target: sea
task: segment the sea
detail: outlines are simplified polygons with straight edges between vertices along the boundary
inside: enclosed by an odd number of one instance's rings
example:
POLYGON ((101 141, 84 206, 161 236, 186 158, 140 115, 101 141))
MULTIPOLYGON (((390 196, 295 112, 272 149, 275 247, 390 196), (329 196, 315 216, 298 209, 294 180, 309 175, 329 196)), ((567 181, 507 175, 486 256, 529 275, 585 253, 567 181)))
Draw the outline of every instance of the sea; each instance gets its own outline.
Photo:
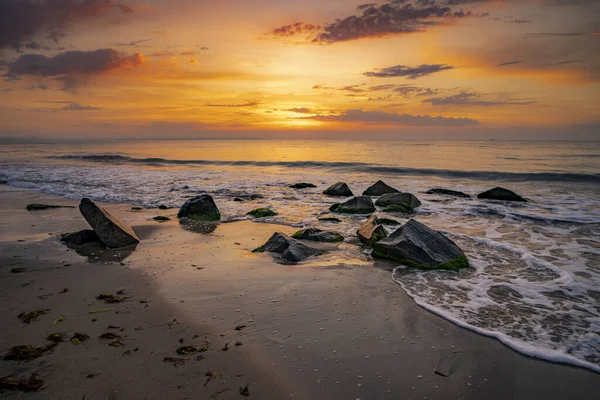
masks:
MULTIPOLYGON (((496 338, 520 353, 546 360, 574 365, 600 372, 600 142, 436 141, 218 140, 127 141, 0 143, 0 183, 73 199, 86 197, 105 202, 129 203, 144 207, 180 207, 188 198, 207 192, 215 198, 225 221, 248 219, 247 212, 258 207, 269 207, 279 214, 262 222, 340 231, 351 241, 366 216, 336 215, 342 223, 321 222, 316 218, 329 215, 328 207, 339 200, 323 195, 323 190, 337 181, 346 182, 357 196, 378 180, 417 196, 423 203, 412 215, 378 213, 405 223, 410 217, 446 234, 465 251, 473 267, 459 272, 423 271, 397 265, 390 277, 420 306, 463 327, 496 338), (478 200, 477 194, 497 186, 512 190, 529 199, 527 203, 478 200), (429 188, 447 188, 471 194, 471 199, 425 194, 429 188), (301 182, 311 182, 318 187, 296 191, 288 186, 301 182), (247 201, 232 201, 237 197, 247 201)), ((385 226, 391 232, 396 226, 385 226)))

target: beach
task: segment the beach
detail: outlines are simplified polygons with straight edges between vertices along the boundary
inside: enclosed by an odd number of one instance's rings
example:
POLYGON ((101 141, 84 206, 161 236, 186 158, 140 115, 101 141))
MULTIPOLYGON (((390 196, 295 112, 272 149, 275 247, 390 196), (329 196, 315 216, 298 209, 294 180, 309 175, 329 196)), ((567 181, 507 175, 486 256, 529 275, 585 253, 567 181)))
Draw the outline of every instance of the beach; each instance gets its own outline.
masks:
MULTIPOLYGON (((34 361, 0 361, 0 376, 37 374, 45 383, 40 391, 26 394, 25 398, 66 399, 245 398, 277 399, 282 398, 311 399, 507 399, 593 399, 600 389, 598 373, 570 366, 551 363, 521 355, 496 340, 468 331, 419 307, 390 277, 396 264, 371 260, 349 242, 340 244, 346 251, 332 252, 295 266, 276 263, 272 255, 251 253, 275 232, 294 233, 294 227, 248 221, 222 223, 211 233, 197 233, 175 219, 176 209, 131 211, 131 204, 103 204, 111 213, 133 227, 142 243, 132 252, 95 248, 69 249, 58 241, 60 234, 88 227, 77 208, 25 211, 26 204, 39 203, 76 206, 79 202, 2 184, 0 289, 2 305, 0 345, 4 353, 15 345, 45 345, 49 333, 64 333, 65 341, 34 361), (28 325, 17 318, 20 313, 37 309, 50 310, 28 325), (207 351, 192 355, 177 355, 177 349, 185 345, 199 346, 210 343, 207 351), (95 297, 105 293, 121 293, 124 301, 108 305, 95 297), (120 336, 119 344, 99 337, 109 330, 120 336), (77 332, 90 337, 79 345, 69 340, 77 332), (172 218, 161 224, 150 219, 159 214, 172 218)), ((2 392, 4 398, 22 398, 20 392, 2 392)))

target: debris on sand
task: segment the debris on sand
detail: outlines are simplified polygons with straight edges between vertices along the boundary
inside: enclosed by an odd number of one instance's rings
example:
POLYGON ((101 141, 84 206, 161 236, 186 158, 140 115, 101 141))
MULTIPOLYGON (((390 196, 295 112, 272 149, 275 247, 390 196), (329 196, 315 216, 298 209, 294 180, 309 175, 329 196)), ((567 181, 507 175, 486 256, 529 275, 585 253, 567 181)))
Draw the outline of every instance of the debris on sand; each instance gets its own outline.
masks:
POLYGON ((56 343, 64 342, 63 341, 63 335, 60 333, 50 333, 46 338, 46 340, 56 343))
POLYGON ((187 360, 182 358, 169 357, 165 357, 164 359, 163 357, 163 362, 165 362, 172 363, 174 367, 176 367, 180 365, 184 365, 187 360))
POLYGON ((86 334, 80 333, 74 333, 70 340, 71 340, 72 343, 76 345, 79 345, 91 338, 86 334))
POLYGON ((235 342, 235 346, 238 347, 244 344, 243 343, 243 342, 238 340, 238 341, 235 342))
POLYGON ((194 354, 206 352, 210 347, 212 343, 206 342, 204 342, 203 345, 196 347, 198 346, 185 346, 179 347, 176 351, 178 354, 183 355, 194 355, 194 354))
POLYGON ((211 381, 217 379, 217 374, 211 370, 208 370, 205 374, 206 377, 207 375, 207 379, 204 385, 205 386, 211 381))
POLYGON ((244 324, 239 324, 241 325, 238 325, 234 328, 236 331, 240 331, 248 326, 244 324))
POLYGON ((110 309, 106 309, 90 310, 89 313, 92 314, 96 314, 109 312, 114 310, 114 308, 108 308, 110 309))
POLYGON ((68 288, 64 288, 61 292, 58 293, 60 294, 64 294, 69 292, 69 289, 68 288))
POLYGON ((250 396, 249 385, 249 383, 247 383, 244 387, 240 387, 239 392, 241 395, 246 397, 250 396))
POLYGON ((164 216, 156 216, 152 218, 155 221, 160 222, 164 222, 172 220, 168 217, 164 216))
POLYGON ((109 346, 114 347, 118 347, 125 346, 124 342, 123 344, 119 339, 115 340, 114 340, 108 343, 109 346))
POLYGON ((56 347, 57 343, 54 343, 42 346, 21 345, 12 347, 2 358, 4 360, 25 361, 29 361, 38 358, 42 356, 46 353, 52 351, 56 347))
POLYGON ((118 335, 111 332, 105 332, 98 338, 102 339, 106 339, 110 340, 119 339, 122 337, 118 335))
POLYGON ((96 297, 97 300, 101 300, 105 302, 107 304, 113 304, 120 303, 126 300, 127 298, 128 297, 109 294, 101 294, 96 297))
POLYGON ((222 347, 221 351, 228 351, 229 349, 229 342, 226 342, 224 346, 222 347))
POLYGON ((19 314, 18 316, 22 321, 26 323, 30 323, 37 320, 40 316, 44 315, 49 312, 50 312, 50 309, 41 309, 37 310, 32 311, 19 314))
POLYGON ((53 326, 54 325, 58 323, 63 322, 65 319, 66 318, 62 316, 58 318, 53 322, 53 326))
POLYGON ((13 268, 9 271, 12 273, 22 273, 26 271, 27 269, 28 268, 20 267, 18 268, 13 268))
POLYGON ((36 374, 32 374, 29 378, 15 378, 11 376, 1 377, 0 380, 0 389, 11 390, 16 390, 25 392, 29 392, 36 391, 43 387, 44 383, 42 379, 37 378, 36 374))

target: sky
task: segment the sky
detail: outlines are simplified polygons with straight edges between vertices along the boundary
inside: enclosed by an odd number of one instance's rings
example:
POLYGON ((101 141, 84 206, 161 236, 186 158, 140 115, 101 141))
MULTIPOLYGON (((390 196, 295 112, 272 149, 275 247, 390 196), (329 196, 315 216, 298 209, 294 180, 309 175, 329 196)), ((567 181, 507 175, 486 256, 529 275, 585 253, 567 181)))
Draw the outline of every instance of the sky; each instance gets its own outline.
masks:
POLYGON ((600 140, 600 0, 394 0, 367 4, 360 0, 0 0, 0 137, 83 138, 276 138, 395 139, 402 140, 455 139, 600 140))

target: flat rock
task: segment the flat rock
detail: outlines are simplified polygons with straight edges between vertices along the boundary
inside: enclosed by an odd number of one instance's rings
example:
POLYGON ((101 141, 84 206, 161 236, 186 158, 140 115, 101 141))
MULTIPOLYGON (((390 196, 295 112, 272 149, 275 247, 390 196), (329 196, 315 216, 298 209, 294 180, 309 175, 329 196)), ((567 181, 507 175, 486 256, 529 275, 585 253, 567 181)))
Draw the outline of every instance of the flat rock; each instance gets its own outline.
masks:
POLYGON ((256 218, 262 218, 274 216, 278 215, 278 213, 266 208, 258 208, 256 209, 251 211, 246 214, 250 215, 256 218))
POLYGON ((318 242, 325 242, 332 243, 337 242, 341 242, 345 239, 340 233, 336 232, 327 231, 315 228, 313 228, 300 230, 291 237, 297 239, 308 240, 318 242))
POLYGON ((385 194, 392 193, 400 193, 400 191, 384 183, 384 182, 380 180, 366 190, 363 193, 364 196, 381 196, 385 194))
POLYGON ((471 196, 465 193, 458 191, 441 188, 432 188, 427 191, 426 194, 430 194, 441 195, 458 197, 465 198, 471 198, 471 196))
POLYGON ((317 186, 311 183, 301 182, 303 183, 298 183, 288 186, 291 188, 296 189, 315 188, 317 186))
POLYGON ((83 198, 79 206, 80 211, 102 242, 109 248, 117 248, 131 245, 138 244, 140 240, 131 228, 113 216, 100 206, 93 201, 87 198, 83 198))
POLYGON ((339 197, 348 197, 353 196, 353 193, 346 183, 342 182, 337 182, 324 191, 323 194, 330 196, 339 197))
POLYGON ((339 213, 362 214, 370 214, 375 211, 375 207, 371 198, 367 196, 357 196, 343 203, 336 203, 330 207, 330 211, 339 213))
POLYGON ((63 242, 67 244, 79 245, 83 245, 89 243, 98 242, 102 242, 94 230, 87 229, 76 232, 63 234, 60 239, 63 242))
POLYGON ((26 209, 29 211, 45 210, 49 209, 64 208, 76 208, 73 206, 53 205, 52 205, 34 203, 26 206, 26 209))
POLYGON ((521 196, 510 190, 501 187, 497 187, 482 193, 477 196, 480 199, 487 199, 507 201, 526 202, 528 201, 521 196))
POLYGON ((184 218, 203 221, 219 221, 221 217, 221 214, 212 197, 207 194, 202 194, 204 195, 197 196, 186 201, 180 209, 177 216, 179 218, 184 218))
POLYGON ((254 252, 271 252, 280 254, 281 259, 291 262, 298 262, 315 255, 321 254, 321 251, 315 248, 306 245, 280 232, 276 232, 271 237, 264 245, 254 250, 254 252))
POLYGON ((430 228, 425 225, 414 220, 409 220, 406 224, 400 227, 388 237, 378 242, 373 245, 373 257, 387 259, 401 263, 410 267, 425 269, 437 269, 456 270, 469 266, 468 259, 462 250, 451 240, 441 233, 430 228))
POLYGON ((420 206, 421 204, 420 200, 412 194, 408 193, 390 193, 381 196, 375 203, 378 207, 384 207, 384 211, 389 212, 412 212, 416 208, 420 206))
POLYGON ((388 233, 381 223, 377 216, 373 215, 357 230, 357 235, 360 241, 365 244, 371 246, 375 243, 387 237, 388 233))

